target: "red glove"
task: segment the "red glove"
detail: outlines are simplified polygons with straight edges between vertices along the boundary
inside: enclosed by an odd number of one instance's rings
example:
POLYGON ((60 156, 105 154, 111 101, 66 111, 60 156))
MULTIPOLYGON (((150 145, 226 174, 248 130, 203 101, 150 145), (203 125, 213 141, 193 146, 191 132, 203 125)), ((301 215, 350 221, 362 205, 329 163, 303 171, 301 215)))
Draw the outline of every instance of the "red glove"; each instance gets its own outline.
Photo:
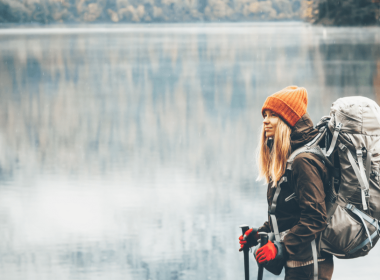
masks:
POLYGON ((277 249, 273 242, 269 240, 267 244, 263 246, 256 251, 256 261, 260 264, 273 260, 274 260, 277 254, 277 249))
POLYGON ((257 241, 260 237, 256 228, 250 228, 245 232, 244 237, 242 234, 239 238, 239 242, 241 245, 239 251, 242 251, 245 246, 249 246, 247 247, 249 248, 253 246, 255 246, 259 243, 257 241))

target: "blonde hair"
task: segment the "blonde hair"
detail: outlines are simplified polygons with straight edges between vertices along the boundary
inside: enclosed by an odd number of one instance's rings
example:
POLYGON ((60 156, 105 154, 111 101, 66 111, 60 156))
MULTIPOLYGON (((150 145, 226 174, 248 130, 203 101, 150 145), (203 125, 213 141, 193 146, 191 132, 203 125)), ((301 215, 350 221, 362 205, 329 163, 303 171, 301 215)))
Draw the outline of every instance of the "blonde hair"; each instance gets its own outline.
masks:
POLYGON ((272 149, 269 148, 267 144, 268 139, 265 135, 264 124, 262 127, 259 144, 257 150, 257 160, 259 172, 258 180, 264 178, 268 184, 271 180, 276 188, 278 182, 285 172, 286 168, 286 163, 291 151, 290 136, 291 132, 291 128, 280 118, 279 118, 275 132, 273 142, 272 149))

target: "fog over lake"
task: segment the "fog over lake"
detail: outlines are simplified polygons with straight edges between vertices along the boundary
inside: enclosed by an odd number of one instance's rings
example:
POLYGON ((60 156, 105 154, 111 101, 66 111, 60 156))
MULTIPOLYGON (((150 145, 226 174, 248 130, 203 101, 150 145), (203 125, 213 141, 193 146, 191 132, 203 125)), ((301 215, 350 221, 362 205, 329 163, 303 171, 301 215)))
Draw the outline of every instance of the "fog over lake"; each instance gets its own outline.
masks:
MULTIPOLYGON (((266 184, 256 181, 255 152, 262 120, 261 107, 267 96, 289 85, 303 86, 308 90, 309 98, 308 110, 315 124, 323 115, 328 115, 332 101, 345 96, 362 95, 380 102, 380 27, 358 28, 341 28, 314 26, 296 22, 271 23, 171 24, 96 26, 74 28, 0 29, 0 278, 9 280, 80 279, 130 280, 244 279, 243 254, 238 252, 239 225, 260 226, 267 219, 266 184)), ((367 257, 351 260, 335 260, 334 279, 377 279, 380 272, 380 244, 367 257)), ((256 279, 257 268, 251 256, 251 279, 256 279)), ((284 279, 265 272, 264 279, 284 279)))

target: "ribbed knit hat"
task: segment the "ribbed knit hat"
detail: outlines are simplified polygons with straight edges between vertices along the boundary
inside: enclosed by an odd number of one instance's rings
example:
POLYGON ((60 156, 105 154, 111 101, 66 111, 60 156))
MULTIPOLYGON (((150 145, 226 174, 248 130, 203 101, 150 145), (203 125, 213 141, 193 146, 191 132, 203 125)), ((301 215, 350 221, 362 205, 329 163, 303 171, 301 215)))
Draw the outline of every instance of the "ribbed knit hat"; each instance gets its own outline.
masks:
POLYGON ((289 86, 273 94, 267 98, 262 108, 262 115, 264 112, 264 110, 270 110, 278 114, 285 121, 292 127, 296 124, 299 119, 306 113, 308 98, 306 89, 302 87, 293 86, 289 86))

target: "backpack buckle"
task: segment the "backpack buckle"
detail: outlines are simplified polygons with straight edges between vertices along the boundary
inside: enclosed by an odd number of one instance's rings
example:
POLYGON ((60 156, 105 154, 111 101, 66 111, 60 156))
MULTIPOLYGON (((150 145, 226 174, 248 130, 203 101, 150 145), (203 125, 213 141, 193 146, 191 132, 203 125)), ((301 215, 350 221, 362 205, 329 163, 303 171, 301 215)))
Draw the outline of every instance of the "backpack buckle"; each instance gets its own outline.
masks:
POLYGON ((365 197, 368 198, 370 197, 369 193, 369 189, 365 189, 367 190, 364 190, 365 197))
POLYGON ((341 127, 342 129, 343 124, 342 123, 338 123, 334 129, 336 131, 340 131, 341 127))
POLYGON ((357 150, 356 152, 357 156, 358 156, 362 157, 363 155, 363 151, 361 150, 357 150))
POLYGON ((351 204, 347 204, 346 207, 347 209, 352 210, 356 207, 355 206, 351 204))
POLYGON ((340 142, 339 147, 343 152, 346 151, 347 147, 343 144, 341 143, 340 142))

